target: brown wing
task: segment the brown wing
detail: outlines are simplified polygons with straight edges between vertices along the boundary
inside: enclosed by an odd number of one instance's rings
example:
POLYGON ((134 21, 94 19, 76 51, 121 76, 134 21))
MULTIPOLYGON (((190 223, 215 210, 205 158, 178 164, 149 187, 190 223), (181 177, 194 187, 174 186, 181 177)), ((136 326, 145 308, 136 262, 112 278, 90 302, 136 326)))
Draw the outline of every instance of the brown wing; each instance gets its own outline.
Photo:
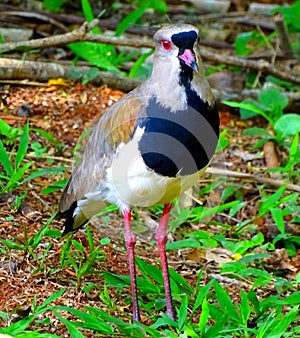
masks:
POLYGON ((62 213, 70 209, 73 203, 83 198, 85 194, 95 192, 97 188, 105 176, 107 167, 109 167, 118 147, 122 142, 127 144, 132 134, 137 118, 143 111, 144 103, 135 95, 135 91, 128 94, 115 104, 102 116, 92 132, 86 145, 84 153, 80 162, 74 170, 70 179, 63 192, 59 205, 60 212, 62 213))

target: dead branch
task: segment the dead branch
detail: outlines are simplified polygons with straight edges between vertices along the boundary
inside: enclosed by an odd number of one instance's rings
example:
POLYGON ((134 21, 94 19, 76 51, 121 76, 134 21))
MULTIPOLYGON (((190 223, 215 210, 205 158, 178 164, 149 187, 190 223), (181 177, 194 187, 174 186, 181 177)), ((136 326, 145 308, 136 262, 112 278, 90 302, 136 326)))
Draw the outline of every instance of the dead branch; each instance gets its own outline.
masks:
POLYGON ((287 183, 283 181, 276 179, 268 178, 252 174, 245 173, 222 169, 218 168, 210 167, 206 170, 206 173, 223 176, 246 179, 269 185, 276 187, 280 187, 286 184, 286 188, 291 191, 300 192, 300 186, 293 184, 287 183))
MULTIPOLYGON (((19 80, 30 79, 35 81, 46 82, 51 79, 62 78, 72 81, 79 79, 73 74, 78 73, 87 74, 91 67, 82 66, 80 67, 62 65, 55 63, 40 62, 16 60, 5 58, 0 58, 0 79, 10 79, 19 80)), ((139 83, 139 81, 107 72, 103 72, 99 71, 98 75, 92 81, 95 85, 99 85, 107 84, 114 88, 117 88, 127 92, 135 88, 139 83)))
POLYGON ((277 69, 270 63, 264 60, 260 60, 254 61, 232 56, 227 56, 216 53, 206 50, 202 48, 201 51, 201 56, 206 59, 208 59, 217 63, 224 63, 228 65, 237 66, 247 69, 258 71, 272 75, 278 78, 295 84, 300 85, 300 79, 290 73, 282 71, 277 69))
POLYGON ((0 52, 6 52, 11 51, 19 47, 29 47, 34 49, 37 48, 42 48, 55 47, 68 44, 68 43, 78 41, 84 41, 87 34, 90 30, 99 24, 99 19, 95 19, 89 23, 84 22, 79 28, 67 33, 49 37, 45 38, 37 39, 26 41, 21 41, 4 43, 0 45, 0 52))

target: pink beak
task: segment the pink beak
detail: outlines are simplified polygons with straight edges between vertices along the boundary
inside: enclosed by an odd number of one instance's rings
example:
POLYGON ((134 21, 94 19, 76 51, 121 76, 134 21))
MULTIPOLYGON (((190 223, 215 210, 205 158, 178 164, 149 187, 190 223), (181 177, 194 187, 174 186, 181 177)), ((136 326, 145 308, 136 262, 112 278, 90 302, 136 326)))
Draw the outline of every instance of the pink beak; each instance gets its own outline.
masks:
POLYGON ((198 72, 198 65, 197 65, 195 56, 193 52, 189 49, 185 49, 183 53, 178 55, 178 58, 184 61, 185 64, 193 70, 193 71, 198 72))

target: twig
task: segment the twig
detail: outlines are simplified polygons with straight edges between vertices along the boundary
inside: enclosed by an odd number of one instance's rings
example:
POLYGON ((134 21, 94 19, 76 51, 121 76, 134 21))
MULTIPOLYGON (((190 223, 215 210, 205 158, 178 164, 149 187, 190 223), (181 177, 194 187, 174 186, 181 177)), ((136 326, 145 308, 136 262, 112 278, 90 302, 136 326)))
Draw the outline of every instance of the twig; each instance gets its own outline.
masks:
POLYGON ((272 65, 268 62, 264 60, 260 60, 254 61, 236 57, 232 56, 227 56, 216 53, 206 50, 202 48, 200 52, 202 57, 211 61, 218 63, 224 63, 228 65, 237 66, 247 69, 250 69, 263 72, 274 76, 280 79, 291 82, 295 84, 300 85, 300 79, 290 73, 281 71, 277 69, 272 65))
POLYGON ((238 172, 211 167, 209 167, 206 171, 206 173, 224 176, 239 178, 247 179, 256 181, 260 183, 268 184, 276 187, 280 187, 286 184, 286 188, 293 191, 300 192, 300 186, 293 184, 287 183, 287 184, 283 181, 277 179, 273 179, 255 175, 246 173, 238 172))
POLYGON ((293 57, 293 50, 292 50, 287 31, 281 13, 276 13, 274 16, 274 20, 278 33, 279 40, 281 48, 283 54, 290 57, 293 57))
POLYGON ((53 47, 59 46, 67 44, 71 42, 79 41, 83 41, 90 30, 99 24, 99 19, 95 19, 89 23, 85 22, 79 28, 67 33, 49 37, 45 38, 38 39, 26 41, 9 42, 0 45, 0 51, 5 52, 13 50, 18 47, 44 48, 53 47))

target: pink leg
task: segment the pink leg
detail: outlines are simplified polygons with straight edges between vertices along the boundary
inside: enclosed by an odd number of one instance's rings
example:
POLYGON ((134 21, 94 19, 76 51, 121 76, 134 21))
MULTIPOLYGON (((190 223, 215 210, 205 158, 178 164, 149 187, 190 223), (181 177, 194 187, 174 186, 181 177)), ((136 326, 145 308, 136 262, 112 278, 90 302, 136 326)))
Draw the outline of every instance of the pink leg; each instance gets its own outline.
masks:
POLYGON ((134 250, 136 242, 136 238, 133 232, 132 232, 130 220, 131 219, 131 215, 130 211, 125 211, 124 214, 124 234, 127 251, 128 257, 130 276, 131 284, 131 288, 133 304, 133 319, 137 321, 140 321, 140 317, 138 304, 137 293, 136 274, 135 257, 134 250))
POLYGON ((162 216, 158 227, 156 233, 156 241, 160 256, 162 266, 162 270, 165 290, 166 304, 167 314, 171 319, 175 319, 174 310, 173 310, 169 276, 167 259, 165 247, 166 247, 167 237, 166 232, 167 230, 169 214, 172 207, 171 203, 165 204, 162 216))

